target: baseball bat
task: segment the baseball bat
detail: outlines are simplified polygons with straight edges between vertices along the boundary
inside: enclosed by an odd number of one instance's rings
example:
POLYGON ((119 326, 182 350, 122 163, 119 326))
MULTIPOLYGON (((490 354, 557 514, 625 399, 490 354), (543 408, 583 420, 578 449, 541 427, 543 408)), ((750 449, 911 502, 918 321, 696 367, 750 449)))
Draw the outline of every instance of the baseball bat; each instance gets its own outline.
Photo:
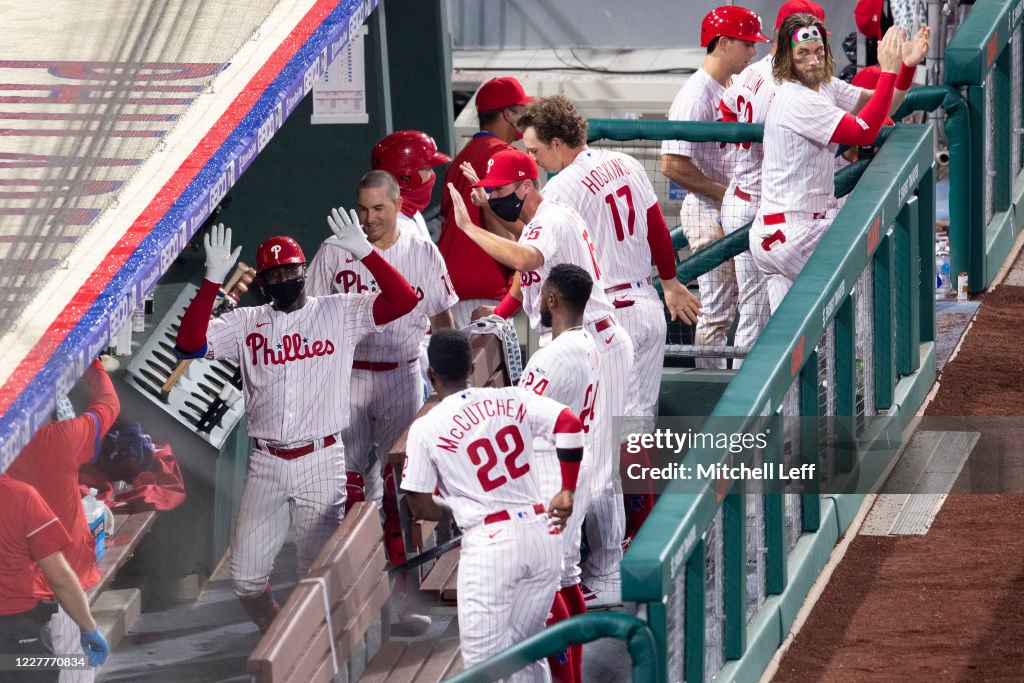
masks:
POLYGON ((399 565, 394 567, 389 570, 389 576, 394 576, 397 574, 414 569, 426 563, 435 559, 461 545, 462 537, 463 536, 459 535, 426 551, 399 565))

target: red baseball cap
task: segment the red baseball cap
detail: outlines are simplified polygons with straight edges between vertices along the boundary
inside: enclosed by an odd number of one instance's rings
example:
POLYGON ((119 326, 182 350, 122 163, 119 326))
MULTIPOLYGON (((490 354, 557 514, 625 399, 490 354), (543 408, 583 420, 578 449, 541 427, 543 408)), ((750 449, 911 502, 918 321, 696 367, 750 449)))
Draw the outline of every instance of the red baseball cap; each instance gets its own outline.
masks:
POLYGON ((812 0, 789 0, 780 7, 775 26, 775 30, 779 29, 786 18, 794 14, 803 13, 811 14, 817 18, 824 24, 825 20, 825 11, 821 6, 812 0))
POLYGON ((488 160, 486 175, 478 182, 473 185, 474 187, 493 188, 523 180, 536 180, 538 176, 538 166, 529 154, 513 149, 498 152, 488 160))
POLYGON ((862 88, 871 90, 875 88, 880 77, 881 71, 879 65, 873 65, 862 68, 858 71, 851 81, 851 85, 862 88))
POLYGON ((476 96, 476 107, 478 111, 491 111, 513 106, 529 104, 533 99, 526 95, 521 83, 515 77, 502 77, 491 79, 482 85, 476 96))

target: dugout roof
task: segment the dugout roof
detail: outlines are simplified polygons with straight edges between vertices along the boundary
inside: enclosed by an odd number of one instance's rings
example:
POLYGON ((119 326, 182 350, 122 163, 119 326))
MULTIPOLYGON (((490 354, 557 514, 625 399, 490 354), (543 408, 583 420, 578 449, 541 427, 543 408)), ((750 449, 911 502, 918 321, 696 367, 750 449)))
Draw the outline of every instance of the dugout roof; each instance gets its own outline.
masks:
POLYGON ((6 468, 54 407, 57 397, 66 393, 175 258, 370 13, 380 0, 121 0, 105 3, 51 0, 45 3, 15 3, 4 10, 6 49, 0 67, 0 280, 0 471, 6 468))

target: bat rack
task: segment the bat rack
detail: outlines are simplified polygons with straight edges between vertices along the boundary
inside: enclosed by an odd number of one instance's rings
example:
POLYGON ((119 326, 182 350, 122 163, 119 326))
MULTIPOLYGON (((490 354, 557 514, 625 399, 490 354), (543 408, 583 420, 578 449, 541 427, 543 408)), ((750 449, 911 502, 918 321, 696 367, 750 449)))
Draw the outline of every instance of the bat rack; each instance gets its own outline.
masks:
POLYGON ((241 392, 241 378, 239 365, 231 361, 199 359, 191 361, 178 381, 165 394, 161 389, 180 364, 173 352, 177 331, 186 308, 199 289, 196 285, 190 284, 185 287, 126 369, 131 379, 128 383, 175 420, 219 449, 237 425, 244 412, 244 403, 241 392))

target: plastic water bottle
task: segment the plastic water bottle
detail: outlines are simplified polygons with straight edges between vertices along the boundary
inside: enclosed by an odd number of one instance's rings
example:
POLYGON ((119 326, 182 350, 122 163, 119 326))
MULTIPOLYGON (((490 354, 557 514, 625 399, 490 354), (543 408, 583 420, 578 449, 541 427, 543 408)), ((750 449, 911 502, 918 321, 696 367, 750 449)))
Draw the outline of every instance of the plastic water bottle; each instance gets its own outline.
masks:
POLYGON ((94 538, 96 558, 98 562, 105 553, 106 528, 105 519, 108 510, 105 505, 97 500, 96 495, 98 491, 94 488, 90 488, 87 496, 82 499, 84 511, 89 528, 94 538))
POLYGON ((940 243, 937 245, 935 266, 936 270, 936 297, 944 297, 948 295, 952 285, 950 275, 950 258, 948 250, 945 243, 940 243))
POLYGON ((103 507, 96 498, 98 491, 94 488, 90 488, 87 496, 83 497, 82 501, 85 514, 88 523, 91 529, 95 528, 97 521, 101 520, 103 516, 103 507))

